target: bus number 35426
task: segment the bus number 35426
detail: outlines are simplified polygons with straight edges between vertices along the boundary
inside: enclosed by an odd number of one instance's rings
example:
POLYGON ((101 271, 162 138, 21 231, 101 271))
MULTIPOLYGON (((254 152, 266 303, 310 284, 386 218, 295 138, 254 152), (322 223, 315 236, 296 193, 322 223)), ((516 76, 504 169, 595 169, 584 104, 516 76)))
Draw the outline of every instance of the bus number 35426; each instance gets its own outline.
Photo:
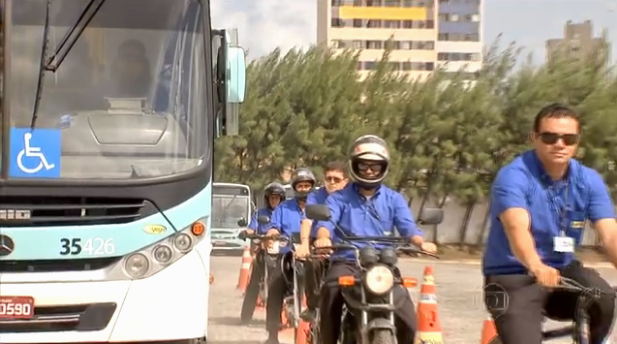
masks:
POLYGON ((84 242, 82 238, 61 238, 60 241, 61 248, 59 253, 62 255, 109 255, 115 253, 115 245, 112 238, 105 239, 101 238, 89 238, 84 242))

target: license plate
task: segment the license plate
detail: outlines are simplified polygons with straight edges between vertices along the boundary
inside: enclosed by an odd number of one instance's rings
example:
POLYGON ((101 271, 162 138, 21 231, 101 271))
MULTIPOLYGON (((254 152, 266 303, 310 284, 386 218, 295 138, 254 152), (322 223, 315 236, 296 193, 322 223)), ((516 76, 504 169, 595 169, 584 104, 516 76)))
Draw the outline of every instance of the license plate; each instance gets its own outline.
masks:
POLYGON ((216 241, 214 244, 214 246, 225 246, 227 243, 224 241, 216 241))
POLYGON ((27 319, 34 317, 34 298, 25 296, 0 296, 0 318, 27 319))

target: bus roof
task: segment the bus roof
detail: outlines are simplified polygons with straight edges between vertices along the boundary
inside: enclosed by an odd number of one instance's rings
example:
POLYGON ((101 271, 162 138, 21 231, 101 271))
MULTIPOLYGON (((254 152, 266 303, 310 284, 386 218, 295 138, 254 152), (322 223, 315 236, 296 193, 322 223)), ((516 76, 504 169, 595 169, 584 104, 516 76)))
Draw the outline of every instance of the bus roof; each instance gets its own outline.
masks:
POLYGON ((242 187, 249 188, 249 186, 244 184, 232 183, 215 182, 214 181, 213 186, 219 186, 232 187, 236 186, 237 187, 242 187))

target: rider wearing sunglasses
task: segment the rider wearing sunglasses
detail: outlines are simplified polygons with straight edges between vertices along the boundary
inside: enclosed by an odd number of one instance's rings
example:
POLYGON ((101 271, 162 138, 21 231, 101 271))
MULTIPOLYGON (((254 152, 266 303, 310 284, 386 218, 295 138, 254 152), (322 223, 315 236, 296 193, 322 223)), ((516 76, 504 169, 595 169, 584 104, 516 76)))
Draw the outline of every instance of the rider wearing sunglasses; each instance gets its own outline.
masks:
MULTIPOLYGON (((574 250, 581 242, 586 221, 591 221, 606 249, 607 254, 612 263, 617 266, 617 226, 615 210, 610 194, 599 173, 573 159, 580 141, 580 121, 573 109, 561 104, 553 104, 544 108, 536 115, 532 136, 534 149, 525 152, 500 170, 492 186, 490 215, 491 225, 483 260, 483 271, 485 278, 485 304, 495 321, 498 334, 503 344, 540 344, 542 340, 542 324, 544 316, 561 320, 573 319, 578 296, 570 292, 550 289, 558 285, 560 276, 572 279, 587 287, 596 287, 610 294, 612 288, 598 273, 585 267, 574 258, 574 250)), ((609 294, 590 304, 587 311, 590 316, 590 344, 603 343, 613 324, 614 302, 609 294)))
MULTIPOLYGON (((301 314, 302 319, 309 322, 314 319, 315 313, 319 300, 319 288, 323 272, 329 262, 325 259, 315 259, 307 261, 305 265, 305 276, 307 276, 305 283, 305 287, 307 303, 307 307, 301 314)), ((343 189, 347 185, 348 181, 346 173, 346 166, 345 162, 335 161, 327 164, 324 174, 324 187, 314 191, 308 196, 307 205, 314 204, 325 204, 328 196, 339 190, 343 189)), ((315 238, 316 227, 316 223, 312 223, 308 218, 303 221, 301 232, 301 245, 297 248, 296 253, 297 258, 301 259, 307 257, 310 253, 310 240, 315 238)))
MULTIPOLYGON (((436 251, 435 245, 424 241, 421 230, 417 228, 411 212, 403 195, 383 185, 390 165, 390 155, 385 140, 373 135, 359 137, 353 144, 349 154, 349 169, 353 182, 348 184, 344 189, 331 195, 326 202, 330 210, 331 221, 321 221, 317 223, 316 239, 314 244, 316 248, 330 246, 332 241, 340 244, 342 235, 335 225, 342 229, 347 236, 370 236, 381 237, 391 235, 395 226, 402 237, 409 238, 410 242, 424 250, 432 253, 436 251)), ((331 257, 331 262, 326 273, 321 291, 319 308, 322 344, 337 344, 344 301, 339 286, 326 282, 336 280, 342 275, 355 275, 360 269, 354 264, 353 251, 335 251, 331 257)), ((416 329, 416 316, 413 303, 406 290, 401 287, 393 291, 406 301, 395 311, 396 319, 397 339, 399 343, 413 343, 416 329)), ((365 244, 358 242, 353 242, 359 247, 365 244)))

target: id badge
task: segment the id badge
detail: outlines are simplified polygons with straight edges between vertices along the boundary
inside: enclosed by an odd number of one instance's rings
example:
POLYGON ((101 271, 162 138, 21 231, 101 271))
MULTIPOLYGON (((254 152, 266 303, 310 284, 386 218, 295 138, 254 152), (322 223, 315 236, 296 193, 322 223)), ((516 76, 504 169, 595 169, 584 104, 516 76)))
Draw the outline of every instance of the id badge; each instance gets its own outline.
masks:
POLYGON ((573 253, 574 251, 574 239, 570 237, 566 236, 558 236, 554 237, 554 249, 556 252, 567 253, 573 253))

